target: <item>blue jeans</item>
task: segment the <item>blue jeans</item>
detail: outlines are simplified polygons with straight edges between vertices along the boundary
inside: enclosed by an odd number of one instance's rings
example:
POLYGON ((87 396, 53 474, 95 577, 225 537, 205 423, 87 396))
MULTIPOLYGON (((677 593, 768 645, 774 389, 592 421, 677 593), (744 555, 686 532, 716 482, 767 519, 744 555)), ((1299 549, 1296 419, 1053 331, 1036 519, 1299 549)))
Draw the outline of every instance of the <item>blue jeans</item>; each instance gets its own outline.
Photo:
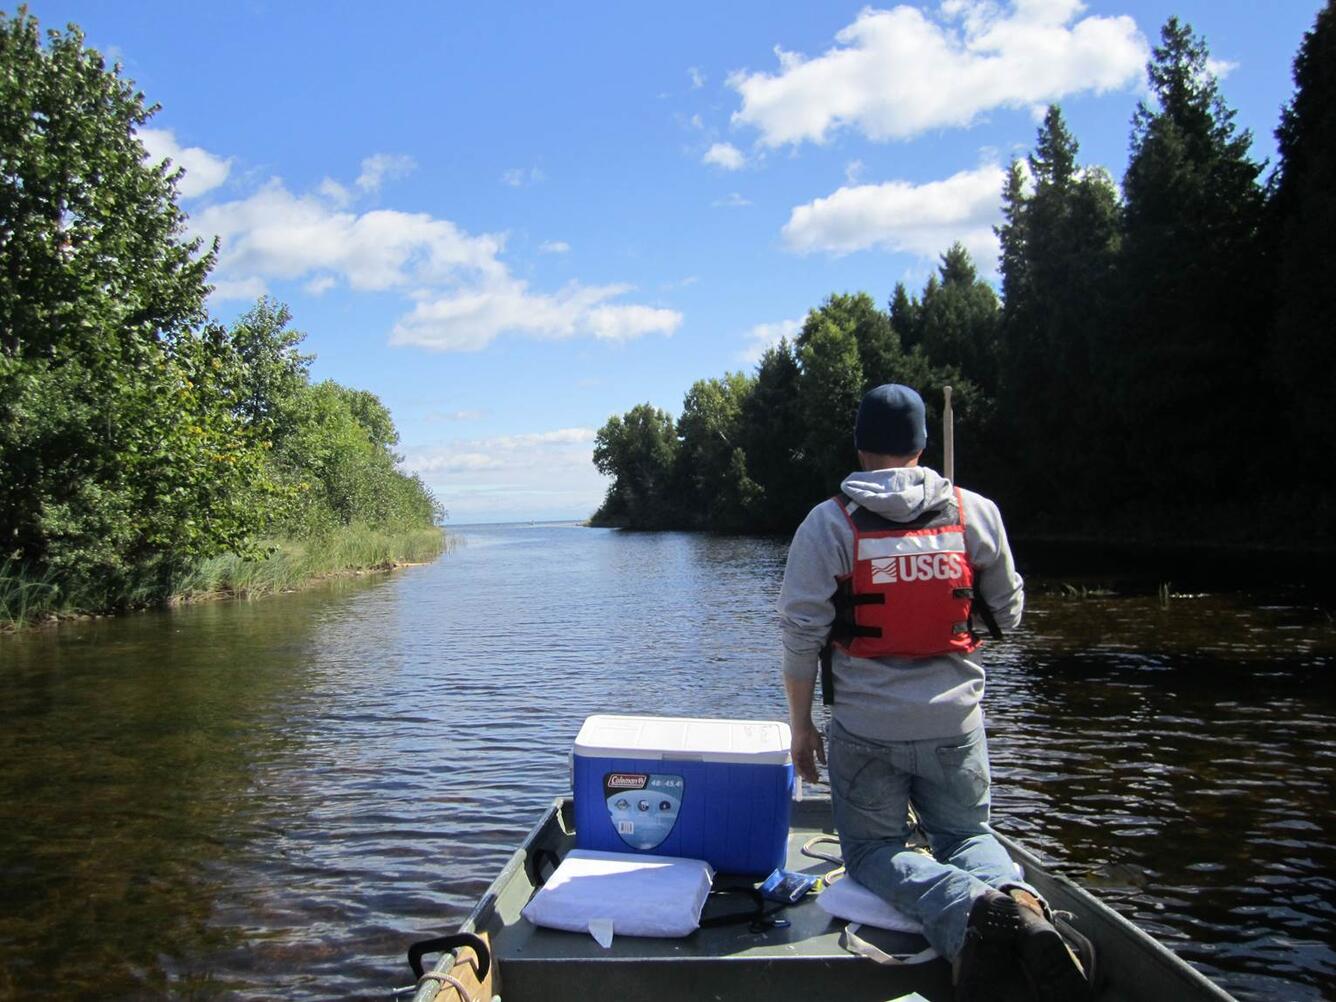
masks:
POLYGON ((906 915, 923 922, 925 938, 942 956, 953 960, 962 948, 969 911, 975 899, 990 887, 1005 890, 1016 886, 1037 893, 1019 879, 1008 853, 985 826, 989 818, 990 776, 984 728, 950 738, 897 742, 876 742, 852 736, 832 721, 828 737, 828 765, 835 821, 847 870, 861 885, 876 893, 906 915), (932 856, 905 848, 909 836, 908 809, 911 801, 929 840, 932 856))

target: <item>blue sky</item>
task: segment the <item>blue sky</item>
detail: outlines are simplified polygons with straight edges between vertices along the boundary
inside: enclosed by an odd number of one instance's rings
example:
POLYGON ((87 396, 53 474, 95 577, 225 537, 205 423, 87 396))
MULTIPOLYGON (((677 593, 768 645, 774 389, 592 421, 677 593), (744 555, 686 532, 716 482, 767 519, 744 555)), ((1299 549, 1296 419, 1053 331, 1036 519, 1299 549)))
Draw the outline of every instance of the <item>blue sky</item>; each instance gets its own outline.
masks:
POLYGON ((830 292, 866 290, 883 303, 898 280, 918 291, 941 251, 959 238, 992 270, 1001 168, 1029 149, 1044 104, 1059 101, 1088 162, 1122 178, 1131 114, 1144 89, 1143 64, 1165 18, 1176 13, 1206 37, 1239 124, 1253 131, 1258 158, 1274 158, 1273 126, 1291 91, 1291 59, 1320 6, 1317 0, 1118 2, 948 0, 939 4, 776 3, 540 4, 237 2, 31 2, 31 10, 47 28, 73 21, 162 109, 143 138, 150 151, 188 168, 181 193, 195 231, 224 240, 210 309, 228 321, 263 292, 288 303, 316 358, 314 375, 376 392, 394 414, 407 467, 421 473, 457 522, 587 517, 607 486, 590 461, 594 432, 611 416, 646 401, 676 414, 692 381, 751 367, 761 345, 793 327, 830 292))

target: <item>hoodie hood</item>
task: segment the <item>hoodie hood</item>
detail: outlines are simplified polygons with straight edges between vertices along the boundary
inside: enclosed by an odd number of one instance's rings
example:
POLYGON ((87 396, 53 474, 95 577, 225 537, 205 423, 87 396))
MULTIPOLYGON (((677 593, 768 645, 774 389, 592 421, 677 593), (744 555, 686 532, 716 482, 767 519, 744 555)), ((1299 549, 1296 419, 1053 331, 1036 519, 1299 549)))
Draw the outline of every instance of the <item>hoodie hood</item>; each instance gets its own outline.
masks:
POLYGON ((922 466, 853 473, 843 481, 841 488, 846 495, 859 505, 891 521, 902 522, 911 521, 926 512, 942 507, 952 496, 952 484, 935 471, 922 466))

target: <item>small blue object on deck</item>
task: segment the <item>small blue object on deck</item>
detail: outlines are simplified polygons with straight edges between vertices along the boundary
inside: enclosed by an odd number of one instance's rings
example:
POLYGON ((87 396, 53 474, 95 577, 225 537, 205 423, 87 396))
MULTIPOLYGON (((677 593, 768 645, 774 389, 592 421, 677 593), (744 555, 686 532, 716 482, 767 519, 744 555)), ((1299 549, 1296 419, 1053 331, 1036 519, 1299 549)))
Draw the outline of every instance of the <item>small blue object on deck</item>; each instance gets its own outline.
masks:
POLYGON ((597 715, 587 718, 575 742, 572 771, 577 846, 582 849, 646 853, 707 860, 718 872, 763 875, 784 864, 794 775, 789 753, 790 729, 782 722, 597 715))

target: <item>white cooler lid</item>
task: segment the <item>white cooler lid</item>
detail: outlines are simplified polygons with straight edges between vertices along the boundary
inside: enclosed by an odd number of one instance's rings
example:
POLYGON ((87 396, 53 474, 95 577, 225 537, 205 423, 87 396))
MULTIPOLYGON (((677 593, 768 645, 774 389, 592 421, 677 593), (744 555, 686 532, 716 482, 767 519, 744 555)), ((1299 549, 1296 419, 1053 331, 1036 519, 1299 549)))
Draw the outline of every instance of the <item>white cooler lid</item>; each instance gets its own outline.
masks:
POLYGON ((791 737, 788 725, 782 722, 699 718, 679 718, 598 714, 586 719, 575 741, 574 754, 584 757, 693 760, 761 764, 785 764, 789 762, 791 737))

